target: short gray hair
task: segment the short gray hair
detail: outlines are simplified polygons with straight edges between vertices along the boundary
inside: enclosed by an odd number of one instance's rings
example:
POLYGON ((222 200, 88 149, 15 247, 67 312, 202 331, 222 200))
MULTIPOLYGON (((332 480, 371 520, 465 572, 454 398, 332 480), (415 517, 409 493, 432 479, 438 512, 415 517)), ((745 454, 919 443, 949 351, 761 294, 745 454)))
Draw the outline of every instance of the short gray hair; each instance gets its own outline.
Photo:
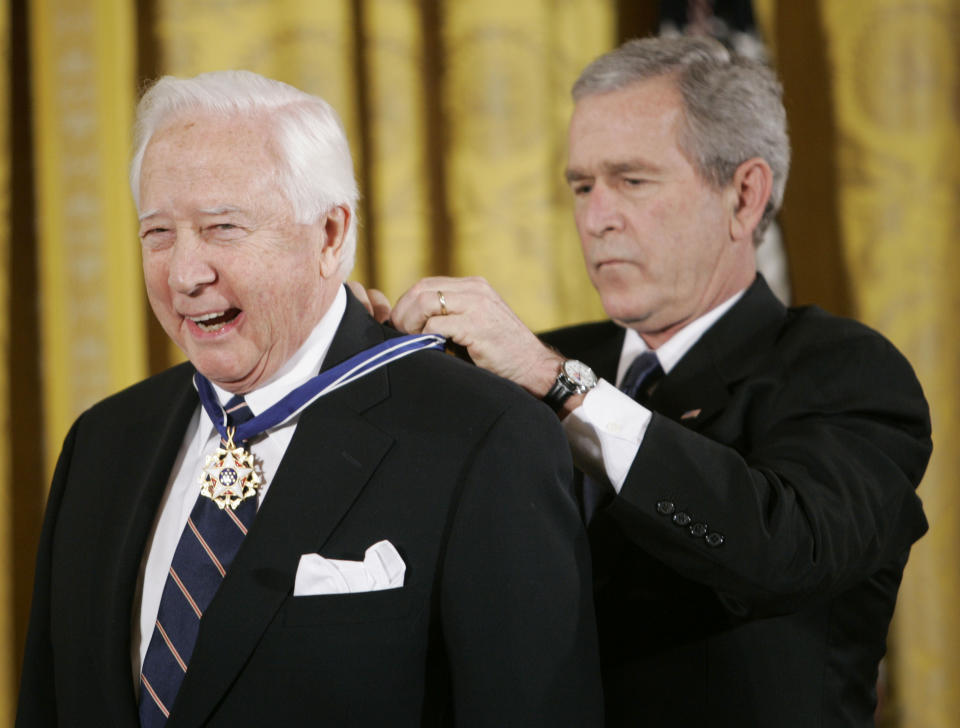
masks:
POLYGON ((660 76, 674 76, 684 103, 684 123, 677 143, 703 179, 718 188, 730 182, 737 167, 750 158, 761 157, 773 171, 773 188, 763 216, 754 233, 754 240, 758 245, 766 228, 781 206, 790 163, 790 148, 781 86, 772 70, 762 63, 736 55, 716 40, 699 36, 636 38, 596 59, 581 74, 571 90, 575 103, 586 96, 618 90, 637 82, 660 76))
POLYGON ((265 115, 273 122, 272 130, 282 158, 278 181, 284 195, 292 205, 297 222, 309 224, 314 222, 336 205, 346 205, 351 212, 349 226, 346 232, 339 270, 345 276, 349 274, 355 258, 357 220, 355 208, 359 195, 348 143, 340 120, 333 108, 321 98, 306 93, 287 84, 248 71, 229 70, 205 73, 189 79, 166 76, 157 81, 145 92, 137 106, 132 159, 130 167, 130 184, 134 200, 139 210, 139 187, 141 168, 146 147, 156 131, 175 117, 190 112, 207 112, 229 117, 239 115, 265 115))

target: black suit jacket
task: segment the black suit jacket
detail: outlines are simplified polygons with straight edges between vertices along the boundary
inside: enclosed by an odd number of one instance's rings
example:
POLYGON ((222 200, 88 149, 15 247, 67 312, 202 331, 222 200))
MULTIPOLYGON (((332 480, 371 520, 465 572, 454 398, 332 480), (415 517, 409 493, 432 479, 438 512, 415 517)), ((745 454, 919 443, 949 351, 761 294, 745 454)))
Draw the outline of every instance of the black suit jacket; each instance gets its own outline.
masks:
MULTIPOLYGON (((451 724, 467 726, 598 725, 602 709, 586 536, 576 510, 564 438, 552 413, 512 385, 438 352, 419 352, 323 398, 306 409, 251 530, 204 618, 190 666, 169 720, 169 726, 427 726, 451 724), (299 556, 314 551, 331 558, 362 560, 367 547, 385 538, 395 545, 408 567, 401 589, 359 594, 291 597, 299 556)), ((56 470, 43 531, 19 705, 17 726, 138 726, 131 665, 132 601, 144 547, 189 420, 198 404, 187 363, 111 397, 84 413, 69 432, 56 470)), ((326 360, 329 366, 389 336, 352 299, 326 360)))
MULTIPOLYGON (((909 547, 927 528, 916 490, 931 451, 928 409, 910 366, 891 344, 873 330, 814 308, 785 309, 759 279, 654 388, 648 405, 655 413, 621 492, 590 524, 608 720, 611 725, 777 727, 872 726, 877 669, 909 547)), ((544 337, 566 355, 585 361, 606 379, 614 382, 624 331, 610 322, 559 330, 544 337)))

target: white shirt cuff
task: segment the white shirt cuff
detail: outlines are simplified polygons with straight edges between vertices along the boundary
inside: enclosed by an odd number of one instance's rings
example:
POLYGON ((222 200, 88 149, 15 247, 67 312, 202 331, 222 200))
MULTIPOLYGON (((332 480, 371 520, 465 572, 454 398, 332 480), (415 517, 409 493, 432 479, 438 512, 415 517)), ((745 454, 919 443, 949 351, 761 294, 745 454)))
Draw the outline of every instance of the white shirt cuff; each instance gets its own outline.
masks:
POLYGON ((580 469, 595 479, 607 479, 618 494, 621 489, 642 441, 651 418, 651 412, 602 378, 596 387, 585 396, 582 405, 569 414, 562 423, 570 443, 574 461, 580 469))

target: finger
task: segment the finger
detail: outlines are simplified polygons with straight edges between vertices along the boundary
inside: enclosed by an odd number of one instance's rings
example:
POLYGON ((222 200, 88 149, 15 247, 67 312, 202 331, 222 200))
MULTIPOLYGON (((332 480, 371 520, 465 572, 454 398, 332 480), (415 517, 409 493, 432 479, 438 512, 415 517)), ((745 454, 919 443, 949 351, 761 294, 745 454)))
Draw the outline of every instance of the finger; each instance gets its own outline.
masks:
POLYGON ((424 285, 424 280, 421 279, 399 297, 393 309, 391 316, 391 322, 398 331, 409 333, 419 333, 419 330, 413 330, 409 322, 423 319, 418 314, 418 308, 416 301, 424 285))
POLYGON ((352 293, 365 308, 370 315, 375 315, 373 306, 365 288, 359 282, 350 280, 352 281, 347 281, 347 285, 352 293))
POLYGON ((422 329, 422 333, 431 334, 436 334, 462 346, 466 346, 467 341, 469 340, 470 324, 463 316, 454 314, 445 316, 434 316, 427 319, 422 329))
POLYGON ((437 293, 438 301, 440 308, 439 314, 443 316, 449 315, 450 311, 447 305, 446 298, 442 290, 438 290, 437 293))
POLYGON ((370 288, 367 292, 372 309, 372 313, 376 321, 382 323, 388 320, 391 315, 392 307, 389 300, 383 292, 377 289, 370 288))
POLYGON ((437 291, 449 292, 470 291, 484 286, 489 289, 489 286, 483 278, 460 278, 445 276, 431 276, 419 280, 404 293, 398 300, 395 308, 399 308, 411 300, 419 300, 423 295, 432 292, 434 296, 437 291))
POLYGON ((409 333, 420 333, 430 318, 445 315, 458 313, 489 311, 498 304, 506 308, 499 296, 483 277, 459 277, 434 276, 421 279, 398 299, 391 315, 392 322, 397 329, 409 333))
POLYGON ((397 302, 392 314, 392 320, 397 329, 409 333, 420 333, 430 318, 443 315, 438 290, 425 288, 418 283, 415 287, 406 292, 397 302))

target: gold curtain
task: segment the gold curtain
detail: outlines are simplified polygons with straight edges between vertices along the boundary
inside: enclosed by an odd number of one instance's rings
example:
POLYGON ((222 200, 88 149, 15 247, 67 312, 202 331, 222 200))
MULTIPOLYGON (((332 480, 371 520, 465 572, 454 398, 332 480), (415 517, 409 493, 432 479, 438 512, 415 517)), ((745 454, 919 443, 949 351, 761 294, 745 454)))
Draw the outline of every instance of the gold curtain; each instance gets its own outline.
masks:
MULTIPOLYGON (((8 576, 13 574, 13 542, 11 538, 13 519, 12 498, 6 484, 10 482, 9 454, 9 442, 6 436, 11 426, 8 401, 8 367, 10 347, 8 320, 8 295, 7 275, 0 277, 0 343, 4 355, 0 363, 0 645, 12 645, 16 637, 14 622, 15 589, 12 579, 8 576)), ((9 160, 8 134, 10 57, 8 11, 7 1, 0 0, 0 96, 0 159, 9 160)), ((0 652, 0 724, 12 724, 14 703, 13 696, 5 687, 14 683, 18 668, 15 664, 15 651, 7 649, 0 652)), ((7 271, 9 256, 9 166, 5 163, 0 169, 0 260, 5 262, 0 268, 7 271)))
POLYGON ((61 441, 73 419, 88 405, 146 376, 143 300, 135 222, 124 170, 128 156, 135 77, 133 9, 123 0, 38 0, 30 4, 34 124, 40 290, 42 373, 46 474, 51 475, 61 441))
POLYGON ((782 220, 791 266, 795 297, 799 303, 816 302, 834 311, 860 319, 887 335, 914 365, 931 407, 935 451, 920 490, 931 529, 913 550, 907 566, 889 639, 879 723, 884 728, 953 728, 960 713, 960 617, 960 576, 956 535, 960 530, 960 498, 956 485, 960 464, 955 444, 960 435, 960 345, 955 332, 960 311, 956 280, 960 272, 960 210, 960 67, 957 40, 960 35, 960 8, 955 0, 880 0, 873 2, 776 3, 772 0, 756 0, 760 24, 770 41, 782 77, 795 155, 782 220))
POLYGON ((891 725, 930 728, 955 726, 960 715, 960 572, 956 565, 960 556, 960 497, 957 486, 960 458, 956 444, 960 436, 960 340, 956 335, 960 305, 957 281, 960 270, 960 69, 957 40, 960 36, 960 8, 954 0, 886 0, 870 3, 839 3, 822 1, 823 21, 827 31, 829 60, 834 72, 833 96, 838 130, 838 199, 845 264, 849 272, 854 315, 887 334, 914 364, 931 406, 935 450, 920 492, 932 528, 913 550, 902 587, 891 642, 891 725))
POLYGON ((534 330, 566 321, 599 318, 602 314, 583 267, 562 172, 566 161, 566 123, 570 113, 569 86, 581 68, 613 43, 611 10, 585 4, 558 3, 554 11, 546 4, 490 0, 480 3, 448 2, 444 41, 447 48, 447 73, 440 98, 449 119, 449 153, 445 156, 452 246, 452 272, 459 275, 484 275, 534 330))
POLYGON ((362 184, 361 219, 364 235, 359 244, 365 252, 366 267, 355 270, 353 277, 385 290, 393 301, 411 281, 434 269, 431 239, 442 218, 431 214, 437 187, 430 182, 435 163, 431 154, 441 123, 427 102, 436 93, 435 76, 425 70, 434 66, 439 55, 435 45, 436 27, 422 12, 422 3, 414 0, 364 3, 361 21, 363 47, 357 90, 366 119, 361 136, 365 150, 357 165, 362 184))

